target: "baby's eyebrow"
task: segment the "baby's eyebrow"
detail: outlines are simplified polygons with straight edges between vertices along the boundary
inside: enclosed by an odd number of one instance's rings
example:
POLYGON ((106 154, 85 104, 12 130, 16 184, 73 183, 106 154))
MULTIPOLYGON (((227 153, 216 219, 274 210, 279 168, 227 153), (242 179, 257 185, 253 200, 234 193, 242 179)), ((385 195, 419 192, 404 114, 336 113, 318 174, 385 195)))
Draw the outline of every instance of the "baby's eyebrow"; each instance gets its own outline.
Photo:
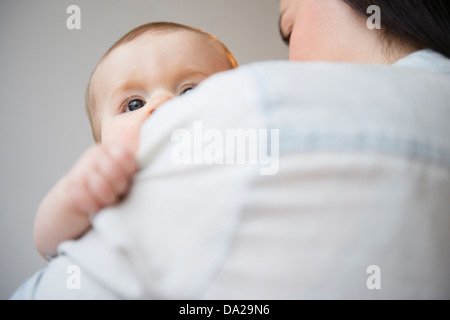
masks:
POLYGON ((132 90, 138 87, 141 87, 144 82, 145 84, 145 76, 134 75, 132 76, 125 76, 123 80, 117 85, 112 94, 116 94, 117 92, 121 92, 125 91, 132 90))
POLYGON ((122 83, 113 90, 110 96, 111 97, 111 101, 116 101, 120 98, 127 92, 133 90, 141 91, 143 90, 138 90, 136 89, 140 87, 138 82, 136 81, 132 81, 128 80, 122 83))
POLYGON ((189 67, 185 67, 182 73, 179 73, 183 76, 187 76, 197 74, 202 74, 200 75, 208 76, 208 74, 196 68, 189 67))
MULTIPOLYGON (((145 80, 139 79, 127 79, 118 85, 110 94, 111 100, 114 104, 118 100, 127 92, 132 91, 136 91, 136 93, 143 91, 143 83, 145 83, 145 80)), ((179 78, 180 83, 186 80, 185 78, 193 77, 196 76, 201 75, 206 78, 210 75, 208 73, 196 67, 189 66, 182 68, 177 77, 179 78)))
POLYGON ((122 95, 123 93, 131 88, 131 86, 130 86, 125 83, 115 88, 111 94, 111 97, 114 101, 116 97, 122 95))

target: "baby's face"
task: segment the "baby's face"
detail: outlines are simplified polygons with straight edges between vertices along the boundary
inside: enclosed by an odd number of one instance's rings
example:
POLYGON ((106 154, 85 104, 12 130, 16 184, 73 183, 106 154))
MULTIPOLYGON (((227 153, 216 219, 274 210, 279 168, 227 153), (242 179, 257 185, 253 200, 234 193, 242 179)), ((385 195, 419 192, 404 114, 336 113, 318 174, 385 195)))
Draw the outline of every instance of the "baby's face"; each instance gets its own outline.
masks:
POLYGON ((129 42, 116 48, 101 62, 92 78, 91 89, 95 99, 95 116, 94 126, 99 126, 101 134, 101 143, 118 144, 128 147, 133 153, 138 151, 140 128, 153 110, 163 103, 187 92, 212 74, 230 69, 231 65, 225 55, 213 41, 199 34, 188 31, 173 31, 168 33, 148 32, 129 42))

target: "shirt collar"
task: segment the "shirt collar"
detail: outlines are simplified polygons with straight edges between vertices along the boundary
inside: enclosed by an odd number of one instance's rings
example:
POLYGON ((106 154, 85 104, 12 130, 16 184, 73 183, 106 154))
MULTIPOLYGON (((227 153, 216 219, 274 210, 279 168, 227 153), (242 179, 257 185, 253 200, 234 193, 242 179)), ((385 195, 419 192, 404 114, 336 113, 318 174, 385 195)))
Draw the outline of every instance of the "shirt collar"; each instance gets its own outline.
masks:
POLYGON ((415 52, 401 59, 394 63, 394 66, 406 67, 410 67, 424 69, 428 70, 441 72, 450 74, 450 59, 441 54, 434 51, 430 49, 424 49, 415 52))

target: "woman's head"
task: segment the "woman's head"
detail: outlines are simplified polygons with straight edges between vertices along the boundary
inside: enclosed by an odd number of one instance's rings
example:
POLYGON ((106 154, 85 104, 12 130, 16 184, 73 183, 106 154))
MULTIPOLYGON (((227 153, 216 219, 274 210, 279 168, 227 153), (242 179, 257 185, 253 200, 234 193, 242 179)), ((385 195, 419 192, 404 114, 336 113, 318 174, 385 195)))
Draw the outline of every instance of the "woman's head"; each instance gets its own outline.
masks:
POLYGON ((450 2, 446 0, 299 0, 281 0, 280 30, 284 39, 290 38, 290 59, 295 60, 320 60, 371 63, 391 63, 412 52, 424 48, 430 48, 450 57, 450 2), (381 11, 381 30, 367 28, 367 19, 372 15, 372 11, 367 12, 371 5, 377 5, 381 11))
POLYGON ((402 41, 421 49, 426 48, 432 49, 450 58, 450 1, 446 0, 346 0, 342 0, 364 17, 370 16, 367 12, 367 8, 372 5, 376 5, 380 8, 382 16, 382 39, 388 44, 396 40, 402 41))

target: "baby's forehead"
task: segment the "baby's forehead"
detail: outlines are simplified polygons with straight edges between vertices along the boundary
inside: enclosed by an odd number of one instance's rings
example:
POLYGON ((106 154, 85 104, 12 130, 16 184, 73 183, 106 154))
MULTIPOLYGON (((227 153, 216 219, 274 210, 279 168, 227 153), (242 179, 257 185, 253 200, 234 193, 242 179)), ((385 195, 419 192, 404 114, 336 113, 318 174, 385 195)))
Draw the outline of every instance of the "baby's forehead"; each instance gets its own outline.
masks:
POLYGON ((128 74, 135 70, 139 70, 142 75, 144 71, 153 71, 149 65, 155 67, 159 70, 164 69, 172 69, 176 66, 181 70, 185 69, 189 65, 191 69, 205 69, 209 71, 220 69, 229 69, 230 63, 224 49, 220 46, 220 42, 213 37, 195 31, 180 29, 173 29, 169 30, 154 30, 143 33, 129 41, 121 44, 109 51, 99 63, 92 77, 91 82, 94 92, 102 87, 104 80, 109 80, 120 75, 128 74), (103 81, 98 81, 99 76, 103 81))
POLYGON ((111 65, 118 66, 123 62, 125 55, 128 60, 139 62, 138 56, 141 60, 148 61, 144 58, 150 59, 156 55, 167 56, 183 56, 186 60, 193 59, 197 59, 203 56, 203 62, 206 64, 213 60, 226 60, 228 63, 228 56, 218 40, 211 36, 194 31, 181 29, 172 29, 168 30, 149 30, 132 39, 117 46, 106 54, 99 63, 94 73, 102 69, 108 73, 112 73, 111 65), (147 55, 142 58, 145 53, 147 55), (103 68, 106 63, 108 65, 103 68))
POLYGON ((144 46, 152 46, 156 42, 162 45, 155 49, 163 50, 171 50, 196 49, 196 46, 207 46, 214 49, 220 53, 224 53, 221 45, 219 41, 211 35, 197 31, 178 28, 178 29, 149 30, 143 33, 131 40, 122 44, 124 46, 132 46, 138 43, 144 46))

